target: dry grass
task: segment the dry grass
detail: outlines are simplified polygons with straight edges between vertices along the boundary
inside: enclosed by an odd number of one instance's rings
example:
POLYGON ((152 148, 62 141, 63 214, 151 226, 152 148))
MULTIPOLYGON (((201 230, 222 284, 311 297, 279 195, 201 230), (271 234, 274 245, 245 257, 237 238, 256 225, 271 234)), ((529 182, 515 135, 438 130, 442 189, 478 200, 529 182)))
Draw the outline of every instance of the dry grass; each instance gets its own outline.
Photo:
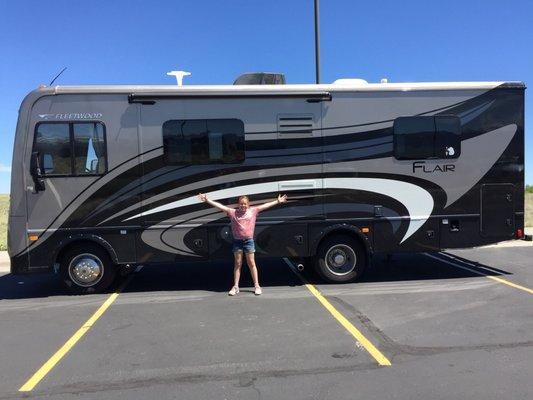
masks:
POLYGON ((528 227, 533 227, 533 193, 525 193, 525 226, 528 227))
POLYGON ((9 206, 9 195, 5 194, 0 194, 0 251, 3 251, 7 250, 7 229, 9 206))

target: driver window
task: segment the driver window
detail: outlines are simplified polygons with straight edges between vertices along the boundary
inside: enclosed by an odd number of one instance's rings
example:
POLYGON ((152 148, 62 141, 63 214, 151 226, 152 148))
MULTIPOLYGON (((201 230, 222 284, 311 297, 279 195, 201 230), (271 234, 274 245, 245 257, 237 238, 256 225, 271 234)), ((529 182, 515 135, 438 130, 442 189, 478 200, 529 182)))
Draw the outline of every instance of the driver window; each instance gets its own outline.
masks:
POLYGON ((35 139, 33 151, 38 153, 41 172, 44 176, 68 176, 101 175, 106 172, 106 146, 104 125, 98 122, 61 123, 52 122, 50 123, 39 123, 36 128, 35 139))
POLYGON ((39 156, 39 161, 42 173, 49 176, 71 175, 71 152, 69 128, 69 123, 44 123, 38 125, 36 129, 34 148, 33 152, 38 152, 39 156))

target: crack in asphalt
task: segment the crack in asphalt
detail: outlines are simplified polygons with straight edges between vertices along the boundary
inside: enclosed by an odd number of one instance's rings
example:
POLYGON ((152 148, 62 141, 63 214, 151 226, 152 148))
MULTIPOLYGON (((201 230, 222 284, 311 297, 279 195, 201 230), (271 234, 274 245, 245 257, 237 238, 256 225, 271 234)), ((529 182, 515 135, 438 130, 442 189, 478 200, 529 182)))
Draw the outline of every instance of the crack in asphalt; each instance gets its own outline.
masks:
POLYGON ((528 347, 533 346, 533 341, 529 341, 509 343, 501 343, 458 346, 416 346, 401 344, 397 342, 386 334, 372 322, 370 318, 355 308, 354 306, 339 298, 334 296, 328 296, 329 299, 350 313, 354 317, 375 337, 377 337, 380 344, 391 357, 393 360, 396 356, 405 355, 431 355, 455 352, 464 351, 487 350, 510 349, 520 347, 528 347))
POLYGON ((260 391, 254 386, 257 380, 263 378, 283 378, 295 376, 316 375, 329 374, 341 372, 348 372, 360 370, 370 370, 384 368, 373 362, 370 363, 319 368, 303 369, 286 369, 280 370, 250 371, 234 374, 173 374, 161 377, 127 379, 119 381, 102 382, 102 381, 93 382, 87 381, 74 383, 66 385, 59 385, 49 389, 32 391, 22 394, 18 392, 2 395, 0 395, 0 400, 19 398, 35 398, 40 396, 65 395, 74 395, 103 392, 108 391, 119 391, 157 385, 177 383, 201 383, 223 381, 237 381, 237 386, 254 388, 260 396, 260 391))

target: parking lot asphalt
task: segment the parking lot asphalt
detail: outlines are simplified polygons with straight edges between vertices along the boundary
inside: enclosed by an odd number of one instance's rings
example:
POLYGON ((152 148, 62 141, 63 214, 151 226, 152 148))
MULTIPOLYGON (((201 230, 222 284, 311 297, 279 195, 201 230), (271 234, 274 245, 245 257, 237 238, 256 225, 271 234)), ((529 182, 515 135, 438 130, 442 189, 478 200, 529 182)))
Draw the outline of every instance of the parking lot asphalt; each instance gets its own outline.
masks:
POLYGON ((101 316, 30 392, 18 392, 19 388, 76 332, 110 295, 72 296, 64 292, 55 277, 46 275, 21 277, 3 273, 0 279, 0 398, 163 399, 440 399, 459 398, 492 399, 533 399, 533 296, 533 245, 462 250, 433 254, 394 254, 391 259, 376 257, 360 282, 340 285, 324 284, 310 271, 298 276, 284 259, 259 260, 264 295, 253 296, 249 275, 244 273, 241 293, 232 298, 226 294, 231 282, 232 265, 228 262, 146 266, 131 276, 125 288, 101 316), (356 339, 312 293, 310 288, 316 288, 333 308, 390 361, 391 366, 381 366, 361 341, 356 339))

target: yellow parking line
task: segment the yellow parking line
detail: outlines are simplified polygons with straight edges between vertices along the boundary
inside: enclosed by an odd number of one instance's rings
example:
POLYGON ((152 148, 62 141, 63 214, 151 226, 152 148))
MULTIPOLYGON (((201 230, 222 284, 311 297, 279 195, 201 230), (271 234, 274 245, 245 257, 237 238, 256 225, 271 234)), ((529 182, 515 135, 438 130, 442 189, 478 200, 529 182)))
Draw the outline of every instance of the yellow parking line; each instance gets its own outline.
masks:
POLYGON ((366 349, 377 362, 380 366, 391 366, 391 362, 344 316, 325 298, 315 286, 307 282, 307 280, 297 272, 294 266, 286 257, 284 260, 291 269, 299 278, 303 282, 305 286, 315 297, 350 334, 366 349))
POLYGON ((521 290, 525 291, 531 294, 533 294, 533 290, 529 288, 516 284, 506 280, 502 279, 498 277, 491 276, 487 276, 487 278, 491 279, 498 282, 502 283, 515 288, 521 290))
MULTIPOLYGON (((487 278, 514 288, 524 291, 528 293, 533 294, 533 290, 527 287, 519 285, 504 279, 497 277, 485 274, 479 271, 460 265, 458 263, 443 259, 439 257, 427 253, 423 253, 429 257, 448 264, 468 271, 487 278)), ((477 268, 483 268, 482 266, 477 268)))
POLYGON ((94 324, 104 313, 118 297, 120 293, 130 281, 133 275, 131 275, 119 288, 116 292, 111 294, 101 306, 96 311, 50 358, 29 378, 27 382, 19 388, 19 392, 27 392, 32 390, 76 344, 94 324))

